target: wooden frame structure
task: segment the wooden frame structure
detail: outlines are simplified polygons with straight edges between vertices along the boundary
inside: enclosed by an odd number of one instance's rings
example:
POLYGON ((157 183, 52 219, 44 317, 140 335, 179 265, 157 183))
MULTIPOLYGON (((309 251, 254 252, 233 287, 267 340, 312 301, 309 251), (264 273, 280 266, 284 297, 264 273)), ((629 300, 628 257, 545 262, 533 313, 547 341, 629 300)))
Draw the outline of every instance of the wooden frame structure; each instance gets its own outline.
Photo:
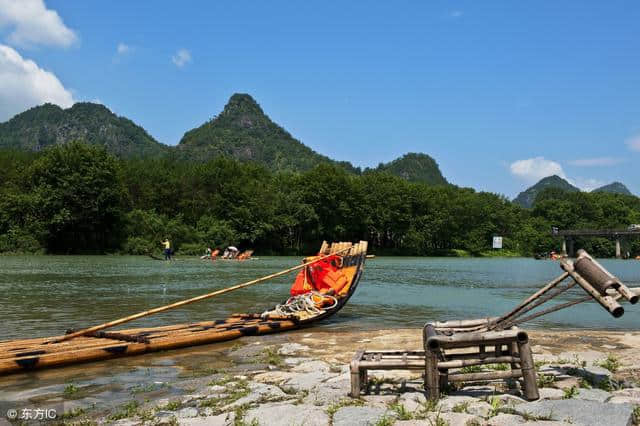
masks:
POLYGON ((518 324, 582 303, 595 300, 616 319, 624 314, 624 309, 618 301, 624 299, 635 305, 640 297, 640 288, 629 288, 594 259, 585 250, 580 250, 575 261, 562 258, 561 265, 563 273, 527 298, 512 310, 499 317, 468 320, 427 323, 423 329, 423 341, 424 351, 369 351, 359 350, 351 362, 351 395, 355 397, 367 388, 367 371, 400 369, 411 370, 425 368, 425 387, 430 399, 437 399, 442 389, 450 382, 467 382, 512 379, 522 379, 524 397, 529 400, 539 399, 532 352, 527 333, 517 328, 518 324), (588 295, 563 303, 559 303, 545 309, 539 309, 543 304, 575 287, 581 287, 588 295), (510 369, 506 371, 486 371, 474 373, 461 372, 464 367, 509 363, 510 369))
POLYGON ((425 355, 424 351, 413 351, 391 350, 372 351, 358 350, 350 363, 351 389, 350 395, 355 398, 359 398, 361 392, 368 393, 368 370, 416 370, 423 371, 425 363, 425 355))
POLYGON ((450 382, 463 382, 514 379, 523 378, 523 396, 528 400, 535 400, 539 397, 532 353, 527 333, 515 327, 501 331, 467 332, 469 328, 488 324, 490 319, 428 323, 423 329, 425 386, 429 399, 438 399, 441 391, 450 382), (509 371, 494 371, 467 373, 461 371, 464 367, 507 363, 511 366, 509 371))

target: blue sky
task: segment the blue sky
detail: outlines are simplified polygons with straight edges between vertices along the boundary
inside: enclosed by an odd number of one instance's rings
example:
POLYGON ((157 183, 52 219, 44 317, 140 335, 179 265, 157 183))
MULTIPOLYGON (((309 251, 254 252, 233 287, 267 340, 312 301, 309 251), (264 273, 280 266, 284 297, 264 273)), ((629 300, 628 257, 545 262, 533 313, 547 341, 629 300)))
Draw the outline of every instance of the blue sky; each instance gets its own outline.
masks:
POLYGON ((16 83, 0 83, 0 121, 44 99, 66 106, 75 101, 98 101, 139 124, 162 143, 177 144, 184 132, 217 115, 233 92, 250 92, 271 118, 318 152, 360 166, 374 166, 409 152, 425 152, 435 158, 449 182, 513 196, 543 176, 557 172, 584 189, 618 180, 640 194, 640 1, 585 2, 581 1, 501 2, 494 1, 298 2, 201 2, 92 2, 68 0, 0 0, 0 77, 7 66, 16 83), (38 92, 42 78, 56 87, 38 92), (23 64, 33 60, 36 70, 23 64))

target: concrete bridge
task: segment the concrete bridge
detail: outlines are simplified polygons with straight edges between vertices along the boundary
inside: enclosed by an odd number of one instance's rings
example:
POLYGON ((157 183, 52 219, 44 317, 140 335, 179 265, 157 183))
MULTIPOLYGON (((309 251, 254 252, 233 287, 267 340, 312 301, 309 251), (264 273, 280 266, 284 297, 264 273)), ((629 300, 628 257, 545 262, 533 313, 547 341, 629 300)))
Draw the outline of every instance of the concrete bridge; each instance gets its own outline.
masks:
POLYGON ((622 258, 621 245, 621 240, 627 238, 640 237, 640 230, 560 230, 554 227, 552 230, 552 236, 563 236, 562 253, 571 257, 575 256, 574 245, 574 237, 603 237, 615 239, 615 252, 616 258, 622 258))

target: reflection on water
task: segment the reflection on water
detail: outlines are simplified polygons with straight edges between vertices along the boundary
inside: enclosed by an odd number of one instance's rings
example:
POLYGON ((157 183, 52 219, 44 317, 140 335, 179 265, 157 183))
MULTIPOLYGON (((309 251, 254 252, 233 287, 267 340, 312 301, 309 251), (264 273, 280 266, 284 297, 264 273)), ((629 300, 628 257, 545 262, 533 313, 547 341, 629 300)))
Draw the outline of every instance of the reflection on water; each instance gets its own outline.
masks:
MULTIPOLYGON (((225 287, 272 273, 299 264, 299 257, 266 257, 246 262, 201 261, 194 258, 180 258, 174 262, 155 261, 146 257, 118 256, 0 256, 0 311, 3 317, 0 340, 61 334, 67 329, 88 326, 225 287)), ((420 326, 427 321, 497 315, 504 312, 561 272, 558 263, 529 259, 378 258, 368 261, 359 290, 342 312, 320 326, 341 328, 362 327, 374 328, 420 326)), ((294 276, 291 275, 125 325, 132 327, 224 318, 232 312, 261 311, 285 299, 294 276)), ((530 326, 545 326, 635 329, 640 325, 640 309, 629 309, 621 319, 614 319, 595 303, 588 303, 549 316, 530 326)), ((630 286, 640 286, 640 261, 604 260, 603 264, 630 286)), ((569 294, 561 300, 570 300, 569 294)))

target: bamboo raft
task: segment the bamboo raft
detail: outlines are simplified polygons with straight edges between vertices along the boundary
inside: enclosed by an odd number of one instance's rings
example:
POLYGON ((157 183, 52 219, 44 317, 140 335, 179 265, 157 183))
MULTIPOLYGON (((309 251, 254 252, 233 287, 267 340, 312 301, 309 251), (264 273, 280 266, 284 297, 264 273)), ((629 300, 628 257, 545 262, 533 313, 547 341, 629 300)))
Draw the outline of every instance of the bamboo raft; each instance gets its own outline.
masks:
POLYGON ((333 315, 341 309, 355 292, 363 271, 366 257, 367 242, 323 244, 317 256, 306 258, 301 265, 265 277, 183 301, 157 308, 107 323, 81 330, 69 330, 66 335, 31 339, 0 341, 0 375, 8 374, 37 369, 51 368, 166 350, 226 341, 241 337, 275 333, 304 327, 333 315), (147 316, 262 282, 295 270, 301 270, 305 280, 311 277, 309 269, 330 260, 344 282, 340 290, 293 297, 283 303, 261 313, 235 314, 223 320, 210 321, 145 328, 135 328, 112 331, 103 331, 107 328, 147 316), (304 300, 311 300, 315 304, 304 309, 299 307, 304 300), (326 299, 332 299, 328 307, 326 299))

